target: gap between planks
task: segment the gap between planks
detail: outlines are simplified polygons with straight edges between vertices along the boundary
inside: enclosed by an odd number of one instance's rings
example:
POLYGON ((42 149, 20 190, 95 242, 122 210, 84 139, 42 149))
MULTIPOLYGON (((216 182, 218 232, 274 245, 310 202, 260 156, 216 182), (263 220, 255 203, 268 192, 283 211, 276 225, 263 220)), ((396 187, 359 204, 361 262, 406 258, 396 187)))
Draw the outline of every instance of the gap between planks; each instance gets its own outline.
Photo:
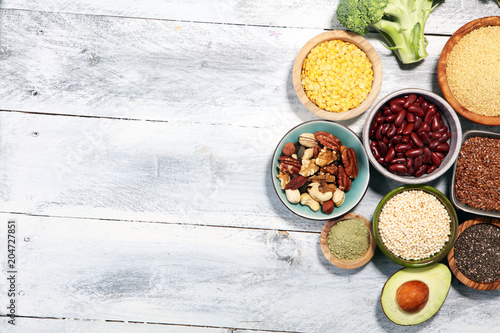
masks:
MULTIPOLYGON (((43 320, 57 320, 72 321, 76 322, 80 321, 85 322, 93 322, 114 323, 142 325, 155 325, 160 326, 183 327, 188 327, 204 329, 222 329, 227 330, 231 332, 258 332, 281 333, 302 333, 297 331, 281 331, 261 329, 256 329, 236 327, 221 327, 217 326, 197 325, 188 324, 168 323, 157 322, 141 321, 128 320, 126 321, 122 320, 102 319, 91 319, 56 317, 45 317, 29 316, 25 316, 15 315, 16 318, 34 319, 43 320)), ((0 315, 0 318, 11 318, 10 316, 4 315, 0 315)))

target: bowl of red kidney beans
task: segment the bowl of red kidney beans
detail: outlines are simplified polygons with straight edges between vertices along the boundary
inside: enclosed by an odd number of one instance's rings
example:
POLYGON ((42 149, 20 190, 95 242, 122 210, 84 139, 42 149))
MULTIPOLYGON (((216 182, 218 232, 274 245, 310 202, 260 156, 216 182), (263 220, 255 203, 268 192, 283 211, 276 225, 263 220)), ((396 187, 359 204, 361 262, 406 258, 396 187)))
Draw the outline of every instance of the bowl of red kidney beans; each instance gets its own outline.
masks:
POLYGON ((462 132, 460 121, 453 108, 440 96, 430 91, 414 88, 409 88, 396 91, 386 96, 373 106, 366 120, 363 130, 363 144, 371 164, 383 175, 393 180, 406 184, 422 184, 433 180, 444 174, 454 163, 459 154, 462 132))

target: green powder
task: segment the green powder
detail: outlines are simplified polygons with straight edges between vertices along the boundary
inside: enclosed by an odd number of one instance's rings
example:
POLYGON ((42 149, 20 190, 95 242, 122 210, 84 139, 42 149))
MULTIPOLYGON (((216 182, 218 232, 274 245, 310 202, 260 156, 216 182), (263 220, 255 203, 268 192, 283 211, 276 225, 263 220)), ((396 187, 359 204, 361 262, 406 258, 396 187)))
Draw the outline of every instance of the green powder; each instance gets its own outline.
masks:
POLYGON ((337 222, 329 231, 327 239, 328 246, 331 252, 336 258, 346 260, 353 260, 362 256, 368 249, 370 241, 370 233, 364 221, 360 219, 348 219, 337 222))

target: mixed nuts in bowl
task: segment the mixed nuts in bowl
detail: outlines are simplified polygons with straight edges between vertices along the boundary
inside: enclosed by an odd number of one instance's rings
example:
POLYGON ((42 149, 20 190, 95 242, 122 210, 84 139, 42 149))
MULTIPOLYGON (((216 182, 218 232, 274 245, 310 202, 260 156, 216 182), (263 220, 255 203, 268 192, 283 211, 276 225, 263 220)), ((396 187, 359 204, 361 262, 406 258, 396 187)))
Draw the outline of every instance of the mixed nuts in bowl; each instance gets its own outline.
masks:
POLYGON ((361 142, 355 133, 345 126, 337 123, 321 120, 304 122, 290 130, 282 139, 277 146, 273 156, 271 175, 273 186, 282 203, 289 209, 296 214, 303 217, 316 220, 324 220, 334 218, 345 214, 357 205, 364 195, 367 189, 369 181, 369 163, 361 142))

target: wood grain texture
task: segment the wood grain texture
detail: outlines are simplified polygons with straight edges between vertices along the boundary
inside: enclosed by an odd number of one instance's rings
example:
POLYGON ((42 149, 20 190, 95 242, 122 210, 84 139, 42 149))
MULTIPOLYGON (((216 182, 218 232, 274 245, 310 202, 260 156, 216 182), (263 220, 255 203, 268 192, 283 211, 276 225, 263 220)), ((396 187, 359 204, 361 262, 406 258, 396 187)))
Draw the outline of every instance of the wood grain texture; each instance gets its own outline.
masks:
MULTIPOLYGON (((60 318, 164 323, 170 325, 188 325, 294 332, 347 332, 384 331, 396 328, 385 317, 379 303, 381 289, 386 279, 400 268, 379 253, 363 268, 348 271, 336 268, 324 258, 319 246, 319 233, 290 232, 126 222, 2 215, 2 220, 16 218, 18 225, 18 251, 19 263, 18 288, 21 293, 18 299, 19 315, 60 318)), ((466 286, 454 284, 446 302, 434 319, 420 326, 431 331, 440 331, 455 327, 458 317, 464 331, 481 325, 486 331, 493 329, 498 323, 496 316, 486 315, 496 307, 497 301, 494 295, 483 293, 471 295, 466 286)), ((1 278, 0 288, 5 291, 7 280, 1 278)), ((1 293, 0 301, 5 302, 6 296, 1 293)), ((0 242, 5 245, 3 230, 0 242)))
MULTIPOLYGON (((269 2, 265 0, 215 0, 211 1, 195 0, 172 0, 166 1, 144 0, 140 1, 128 0, 110 0, 106 1, 92 0, 79 1, 55 0, 49 2, 38 0, 7 0, 2 2, 2 8, 31 10, 36 11, 60 12, 84 14, 132 17, 151 19, 161 19, 179 21, 270 26, 315 28, 324 29, 337 29, 342 28, 335 17, 335 11, 339 0, 293 1, 280 0, 269 2)), ((500 13, 499 6, 493 0, 478 1, 457 0, 446 1, 438 6, 430 16, 426 25, 426 34, 451 34, 462 25, 481 16, 494 15, 500 13)))
MULTIPOLYGON (((6 256, 0 252, 0 332, 9 332, 258 332, 386 332, 391 331, 494 332, 498 331, 498 291, 483 292, 469 288, 455 280, 446 301, 436 317, 416 328, 401 329, 388 322, 379 304, 380 291, 387 278, 400 268, 377 251, 370 263, 349 273, 332 266, 322 255, 318 240, 324 222, 307 220, 293 215, 279 201, 269 180, 271 159, 276 144, 292 126, 317 118, 301 104, 292 86, 292 66, 297 53, 307 41, 324 31, 340 27, 333 14, 337 1, 247 1, 145 0, 73 1, 5 0, 0 5, 0 248, 6 249, 6 219, 18 220, 19 299, 18 328, 6 325, 6 256)), ((385 74, 379 98, 401 88, 417 87, 440 93, 436 72, 439 55, 449 36, 466 22, 500 11, 495 1, 445 1, 430 17, 426 27, 429 57, 417 64, 401 65, 390 51, 385 49, 378 33, 365 36, 379 54, 385 74)), ((371 220, 377 203, 389 190, 400 185, 383 177, 372 167, 369 187, 361 203, 353 210, 371 220)), ((451 171, 430 184, 449 196, 451 171)), ((360 136, 366 117, 362 115, 342 122, 360 136)), ((463 130, 485 128, 461 117, 463 130)))

